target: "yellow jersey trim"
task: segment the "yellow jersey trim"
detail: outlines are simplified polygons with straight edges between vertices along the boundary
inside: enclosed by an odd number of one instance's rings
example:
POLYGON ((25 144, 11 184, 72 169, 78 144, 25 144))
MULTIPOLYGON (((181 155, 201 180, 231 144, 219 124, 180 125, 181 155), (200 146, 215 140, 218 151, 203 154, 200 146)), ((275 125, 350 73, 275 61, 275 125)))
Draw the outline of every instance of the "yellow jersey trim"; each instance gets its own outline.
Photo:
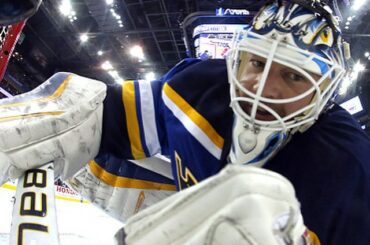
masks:
POLYGON ((224 144, 224 140, 216 131, 206 119, 201 115, 189 104, 174 90, 166 83, 163 88, 164 92, 168 97, 183 113, 187 115, 190 120, 194 122, 195 126, 196 124, 218 148, 222 149, 222 148, 224 144))
POLYGON ((96 177, 112 187, 129 188, 140 189, 157 190, 176 191, 176 186, 171 184, 166 184, 149 181, 133 179, 131 178, 123 177, 112 174, 108 172, 101 167, 93 160, 89 162, 89 166, 91 171, 96 177))
POLYGON ((306 231, 308 231, 308 235, 311 243, 313 245, 321 245, 321 243, 318 237, 313 231, 309 230, 306 231))
POLYGON ((130 142, 131 146, 131 152, 134 158, 134 159, 138 159, 145 158, 146 156, 142 146, 140 135, 139 124, 137 117, 135 94, 134 81, 127 81, 122 84, 122 98, 124 106, 126 119, 127 129, 130 142))

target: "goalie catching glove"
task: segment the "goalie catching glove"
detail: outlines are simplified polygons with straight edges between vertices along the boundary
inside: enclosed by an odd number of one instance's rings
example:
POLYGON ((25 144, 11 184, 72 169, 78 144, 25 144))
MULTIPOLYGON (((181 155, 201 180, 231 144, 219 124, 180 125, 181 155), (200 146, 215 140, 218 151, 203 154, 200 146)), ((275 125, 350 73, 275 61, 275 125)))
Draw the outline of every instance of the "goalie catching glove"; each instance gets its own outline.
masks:
POLYGON ((143 211, 129 219, 127 223, 121 231, 117 233, 116 237, 120 244, 135 245, 159 244, 163 245, 190 244, 233 244, 266 245, 301 244, 312 244, 307 235, 307 231, 302 218, 299 203, 295 197, 294 189, 290 182, 279 174, 267 170, 249 166, 242 166, 230 165, 218 174, 192 187, 182 191, 143 211))
POLYGON ((11 98, 0 100, 0 185, 10 178, 18 178, 25 170, 37 167, 53 161, 56 169, 56 175, 66 178, 71 176, 97 155, 99 148, 101 136, 103 100, 106 94, 106 85, 101 82, 72 74, 68 73, 57 73, 37 88, 27 93, 11 98))

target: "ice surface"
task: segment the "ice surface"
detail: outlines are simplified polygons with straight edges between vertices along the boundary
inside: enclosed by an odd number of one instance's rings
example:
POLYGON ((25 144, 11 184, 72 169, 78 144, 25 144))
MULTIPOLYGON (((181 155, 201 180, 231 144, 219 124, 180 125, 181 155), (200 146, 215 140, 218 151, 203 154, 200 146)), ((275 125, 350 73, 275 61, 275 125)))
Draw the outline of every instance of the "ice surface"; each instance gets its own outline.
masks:
MULTIPOLYGON (((57 216, 60 241, 60 244, 65 245, 82 245, 86 244, 93 245, 103 244, 105 245, 114 244, 113 236, 116 232, 123 224, 120 222, 112 218, 98 208, 89 203, 83 202, 78 202, 78 198, 68 198, 68 200, 60 199, 64 197, 59 197, 56 201, 57 216)), ((8 184, 7 187, 0 187, 0 245, 9 245, 9 234, 11 226, 11 222, 13 202, 12 200, 15 192, 8 184)))

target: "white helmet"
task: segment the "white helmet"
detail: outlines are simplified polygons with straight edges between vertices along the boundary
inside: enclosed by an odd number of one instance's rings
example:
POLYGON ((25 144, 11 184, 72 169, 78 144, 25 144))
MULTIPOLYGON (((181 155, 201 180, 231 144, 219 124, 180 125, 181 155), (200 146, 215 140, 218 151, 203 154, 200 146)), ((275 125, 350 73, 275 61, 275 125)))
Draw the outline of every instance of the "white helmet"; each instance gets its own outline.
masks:
POLYGON ((233 140, 230 157, 231 163, 263 165, 296 131, 305 131, 313 124, 329 102, 346 72, 346 64, 344 56, 344 49, 349 49, 342 40, 338 24, 329 7, 318 0, 296 0, 294 1, 271 1, 263 7, 253 20, 251 26, 247 29, 235 34, 232 45, 227 57, 228 78, 230 83, 231 105, 235 115, 233 130, 233 140), (277 65, 287 69, 302 78, 309 84, 306 89, 290 97, 264 95, 268 78, 273 66, 277 65), (254 62, 252 57, 257 57, 262 64, 260 74, 252 88, 244 85, 242 74, 247 70, 248 62, 254 62), (305 104, 288 113, 283 113, 276 108, 296 103, 303 100, 307 100, 305 104))

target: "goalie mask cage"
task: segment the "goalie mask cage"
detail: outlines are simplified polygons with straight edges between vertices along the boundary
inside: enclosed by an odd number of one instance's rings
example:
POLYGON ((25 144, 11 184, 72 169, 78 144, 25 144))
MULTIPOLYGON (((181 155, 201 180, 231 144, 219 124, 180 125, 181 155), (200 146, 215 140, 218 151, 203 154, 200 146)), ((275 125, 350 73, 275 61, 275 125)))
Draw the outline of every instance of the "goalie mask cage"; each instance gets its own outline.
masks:
POLYGON ((4 75, 10 58, 13 52, 15 45, 16 44, 18 39, 25 24, 25 20, 10 26, 0 26, 0 81, 2 81, 4 75))

